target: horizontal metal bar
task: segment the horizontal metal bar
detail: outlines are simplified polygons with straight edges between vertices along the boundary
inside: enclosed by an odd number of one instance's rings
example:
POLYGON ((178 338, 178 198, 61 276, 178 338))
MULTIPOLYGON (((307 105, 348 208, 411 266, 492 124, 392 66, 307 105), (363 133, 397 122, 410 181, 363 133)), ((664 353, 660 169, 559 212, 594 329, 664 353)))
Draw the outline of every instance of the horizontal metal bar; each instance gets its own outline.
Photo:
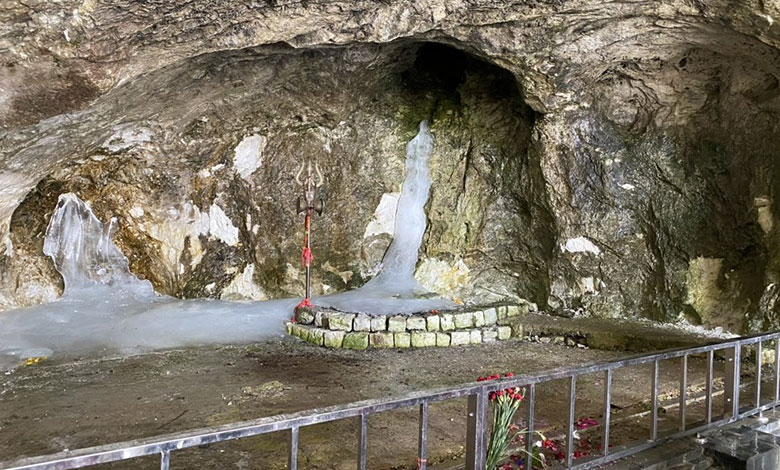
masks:
POLYGON ((61 470, 157 454, 170 451, 284 430, 358 416, 368 413, 375 413, 471 395, 479 392, 484 393, 510 387, 522 387, 540 383, 679 357, 689 354, 699 354, 731 348, 739 349, 743 346, 763 341, 780 339, 780 330, 775 332, 742 337, 690 348, 678 348, 647 355, 636 355, 619 360, 558 368, 553 370, 487 382, 475 382, 457 387, 451 387, 411 393, 400 397, 362 401, 349 404, 274 416, 224 425, 93 447, 0 463, 0 470, 41 470, 55 468, 61 470))

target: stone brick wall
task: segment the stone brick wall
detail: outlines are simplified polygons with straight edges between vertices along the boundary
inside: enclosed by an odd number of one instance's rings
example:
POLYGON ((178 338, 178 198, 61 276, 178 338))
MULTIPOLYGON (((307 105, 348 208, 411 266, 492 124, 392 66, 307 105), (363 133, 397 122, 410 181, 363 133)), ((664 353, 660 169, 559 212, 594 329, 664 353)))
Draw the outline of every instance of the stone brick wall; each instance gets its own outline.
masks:
POLYGON ((329 310, 301 310, 296 315, 296 323, 287 322, 287 333, 316 345, 333 348, 363 349, 374 348, 445 347, 496 341, 523 335, 522 331, 513 331, 510 320, 536 310, 536 305, 529 303, 521 303, 516 305, 499 305, 484 307, 470 307, 444 312, 435 311, 408 315, 373 315, 361 313, 347 313, 329 310))

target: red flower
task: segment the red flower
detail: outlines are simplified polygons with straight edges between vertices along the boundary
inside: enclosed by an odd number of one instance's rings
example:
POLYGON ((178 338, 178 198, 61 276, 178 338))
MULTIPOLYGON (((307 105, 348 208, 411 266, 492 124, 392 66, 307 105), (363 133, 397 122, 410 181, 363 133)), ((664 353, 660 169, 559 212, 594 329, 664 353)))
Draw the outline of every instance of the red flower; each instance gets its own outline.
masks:
POLYGON ((587 429, 598 424, 598 423, 595 419, 588 417, 590 418, 581 418, 575 423, 575 427, 578 429, 587 429))
POLYGON ((505 378, 509 378, 514 377, 514 374, 511 372, 509 372, 504 375, 505 378))

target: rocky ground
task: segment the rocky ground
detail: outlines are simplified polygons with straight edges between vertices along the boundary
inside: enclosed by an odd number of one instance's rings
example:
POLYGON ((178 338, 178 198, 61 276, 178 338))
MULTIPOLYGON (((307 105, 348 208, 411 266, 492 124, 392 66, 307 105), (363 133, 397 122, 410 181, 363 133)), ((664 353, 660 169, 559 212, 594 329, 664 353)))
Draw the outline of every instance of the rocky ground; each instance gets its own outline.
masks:
MULTIPOLYGON (((499 344, 446 348, 354 351, 321 349, 294 340, 249 346, 183 350, 118 359, 47 362, 21 368, 0 377, 0 453, 4 460, 150 436, 372 398, 395 396, 413 391, 468 382, 482 375, 512 371, 516 374, 621 357, 625 352, 572 348, 559 344, 512 340, 499 344)), ((286 434, 278 434, 174 453, 174 465, 193 468, 244 468, 283 469, 286 463, 286 434)), ((414 469, 417 433, 417 409, 373 415, 369 422, 369 469, 414 469)), ((618 371, 613 380, 613 444, 645 437, 649 431, 648 405, 650 386, 650 368, 638 367, 618 371)), ((356 428, 354 419, 302 429, 300 463, 307 469, 354 468, 356 428)), ((447 464, 463 457, 465 434, 465 400, 453 400, 431 405, 429 444, 431 462, 447 464)), ((538 387, 536 428, 554 438, 566 420, 567 383, 560 381, 538 387)), ((599 419, 603 409, 603 376, 583 376, 578 383, 577 416, 599 419)), ((674 405, 679 376, 679 362, 661 363, 661 397, 673 404, 661 429, 676 427, 674 405)), ((699 387, 704 379, 704 360, 691 357, 689 383, 699 387)), ((159 464, 155 458, 137 462, 112 465, 116 468, 154 468, 159 464)), ((687 411, 692 420, 697 412, 693 403, 687 411)))

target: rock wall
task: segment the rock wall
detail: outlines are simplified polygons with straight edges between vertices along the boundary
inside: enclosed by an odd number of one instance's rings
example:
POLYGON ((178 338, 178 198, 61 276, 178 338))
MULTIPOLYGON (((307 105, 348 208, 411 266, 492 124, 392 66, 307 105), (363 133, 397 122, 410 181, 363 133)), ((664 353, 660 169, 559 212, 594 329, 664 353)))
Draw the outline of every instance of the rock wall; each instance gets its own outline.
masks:
POLYGON ((0 223, 0 307, 6 309, 55 299, 62 282, 41 249, 44 229, 59 194, 70 191, 89 201, 99 218, 119 217, 117 241, 137 275, 150 280, 159 292, 180 297, 272 298, 302 293, 299 253, 301 222, 293 211, 298 189, 292 177, 303 158, 315 159, 326 173, 327 214, 314 220, 315 293, 357 288, 373 275, 391 237, 393 208, 403 176, 404 147, 421 119, 429 119, 437 142, 431 164, 433 187, 427 210, 429 222, 416 275, 424 286, 457 300, 480 303, 529 299, 545 310, 690 321, 744 332, 780 326, 779 160, 780 6, 774 1, 725 2, 721 0, 616 2, 576 0, 502 2, 439 0, 411 2, 270 1, 227 5, 212 0, 119 2, 61 0, 7 5, 0 13, 0 223))

